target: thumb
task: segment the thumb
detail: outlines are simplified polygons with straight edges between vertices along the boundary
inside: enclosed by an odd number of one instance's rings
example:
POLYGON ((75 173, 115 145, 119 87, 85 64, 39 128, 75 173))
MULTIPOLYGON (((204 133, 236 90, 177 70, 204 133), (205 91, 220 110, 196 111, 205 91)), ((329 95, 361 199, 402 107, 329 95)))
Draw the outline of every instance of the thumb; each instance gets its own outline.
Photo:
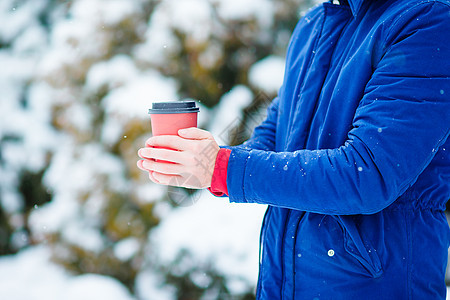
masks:
POLYGON ((195 140, 207 139, 211 138, 211 134, 208 131, 200 129, 195 127, 191 127, 191 128, 180 129, 178 132, 178 135, 183 138, 188 139, 197 139, 195 140))

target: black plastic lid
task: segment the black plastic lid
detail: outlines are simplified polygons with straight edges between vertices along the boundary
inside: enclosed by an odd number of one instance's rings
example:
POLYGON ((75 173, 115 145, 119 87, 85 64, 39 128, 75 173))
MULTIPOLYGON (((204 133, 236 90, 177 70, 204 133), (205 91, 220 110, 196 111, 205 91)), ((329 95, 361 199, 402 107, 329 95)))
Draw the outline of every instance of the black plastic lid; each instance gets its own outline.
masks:
POLYGON ((152 103, 152 108, 148 110, 150 111, 147 113, 152 114, 163 114, 186 113, 190 113, 199 112, 199 108, 196 105, 195 101, 169 101, 167 102, 156 102, 152 103))

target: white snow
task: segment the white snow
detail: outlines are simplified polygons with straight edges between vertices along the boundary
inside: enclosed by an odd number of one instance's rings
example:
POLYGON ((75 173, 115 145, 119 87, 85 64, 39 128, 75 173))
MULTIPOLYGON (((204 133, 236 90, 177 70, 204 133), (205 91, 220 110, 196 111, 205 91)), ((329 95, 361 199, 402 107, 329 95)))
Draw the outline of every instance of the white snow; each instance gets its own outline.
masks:
POLYGON ((138 199, 143 202, 150 203, 154 202, 160 199, 164 196, 165 196, 166 190, 160 186, 153 184, 140 184, 133 189, 138 199))
POLYGON ((275 11, 274 2, 267 0, 248 0, 244 1, 240 0, 213 0, 213 2, 217 3, 219 16, 225 19, 236 20, 242 20, 256 18, 260 25, 264 27, 268 27, 272 24, 273 20, 273 12, 275 11))
POLYGON ((74 300, 84 299, 82 300, 96 300, 101 299, 116 300, 131 300, 135 298, 130 295, 128 290, 116 280, 110 277, 102 276, 94 274, 84 274, 70 279, 62 296, 60 299, 74 300))
POLYGON ((250 104, 254 98, 253 94, 249 88, 242 85, 236 86, 222 97, 218 105, 215 109, 214 116, 214 122, 210 130, 219 143, 226 144, 229 142, 228 137, 228 132, 236 127, 243 117, 242 110, 250 104))
POLYGON ((39 53, 44 50, 46 45, 45 42, 47 37, 45 31, 41 26, 37 25, 28 27, 17 37, 13 46, 13 51, 17 53, 22 53, 30 55, 35 53, 39 53))
POLYGON ((107 179, 112 190, 126 191, 127 186, 122 177, 123 167, 119 159, 103 150, 100 146, 89 144, 77 148, 70 142, 60 144, 60 151, 55 154, 54 162, 44 176, 44 183, 53 190, 54 196, 53 201, 32 211, 30 218, 30 224, 36 237, 40 239, 48 232, 61 232, 64 239, 69 242, 92 251, 99 251, 103 244, 99 232, 93 230, 90 226, 89 220, 97 220, 100 216, 100 208, 105 200, 100 194, 92 193, 93 199, 88 199, 85 208, 85 216, 90 218, 87 220, 80 217, 81 207, 77 199, 80 193, 90 190, 102 189, 102 179, 107 179))
POLYGON ((103 30, 116 25, 121 22, 128 19, 132 20, 139 12, 141 8, 138 1, 114 0, 78 0, 73 3, 70 10, 71 18, 60 20, 54 24, 50 39, 51 47, 44 57, 40 64, 41 74, 53 76, 60 80, 68 79, 59 77, 63 74, 59 71, 66 66, 70 66, 81 73, 85 68, 89 67, 89 62, 93 60, 101 58, 107 53, 115 37, 111 30, 103 30))
POLYGON ((243 276, 248 283, 255 283, 257 278, 258 264, 259 233, 265 206, 252 204, 230 204, 227 198, 216 198, 206 191, 202 191, 198 203, 191 206, 177 209, 163 219, 161 224, 151 234, 151 245, 156 246, 161 260, 168 263, 174 260, 180 249, 185 249, 194 254, 195 258, 206 262, 212 259, 218 270, 231 276, 243 276))
MULTIPOLYGON (((3 210, 8 213, 12 214, 22 209, 23 207, 23 203, 21 197, 11 188, 7 188, 2 191, 2 197, 0 205, 1 205, 3 210)), ((15 186, 16 182, 15 181, 16 178, 8 178, 5 180, 6 176, 10 177, 10 173, 6 173, 4 174, 0 173, 1 177, 2 177, 1 182, 2 186, 11 186, 9 187, 15 186)))
POLYGON ((77 205, 76 201, 73 197, 69 198, 68 196, 63 194, 63 196, 57 196, 49 203, 33 211, 30 216, 29 221, 34 233, 39 240, 44 240, 43 236, 48 232, 56 232, 64 227, 65 224, 76 217, 77 205))
POLYGON ((211 23, 213 23, 213 13, 208 0, 166 0, 160 2, 156 7, 150 19, 145 34, 145 41, 135 49, 134 54, 138 60, 150 63, 152 65, 165 67, 164 64, 170 54, 175 53, 179 50, 179 46, 171 30, 172 27, 187 35, 189 39, 198 43, 207 42, 213 29, 211 23))
POLYGON ((111 88, 116 88, 128 83, 134 79, 139 75, 137 70, 132 60, 128 56, 122 55, 118 55, 107 61, 102 61, 98 63, 93 65, 89 70, 87 76, 85 88, 90 90, 95 91, 105 85, 111 88))
POLYGON ((177 100, 178 98, 176 91, 176 84, 173 79, 167 78, 154 71, 149 71, 142 74, 127 85, 114 90, 103 100, 105 111, 109 114, 123 117, 127 120, 134 118, 148 119, 148 110, 152 102, 159 101, 177 100))
POLYGON ((222 58, 223 56, 223 50, 221 46, 217 43, 214 43, 210 42, 206 50, 201 53, 199 57, 199 63, 204 67, 208 69, 209 68, 214 67, 218 60, 222 58))
POLYGON ((189 34, 190 37, 198 41, 206 41, 210 34, 213 14, 211 7, 207 0, 185 0, 181 1, 177 0, 167 0, 162 2, 158 8, 158 13, 164 14, 159 21, 170 22, 170 25, 185 33, 189 34))
POLYGON ((135 292, 137 299, 142 300, 163 300, 176 299, 176 293, 175 289, 165 285, 162 278, 153 272, 149 270, 144 270, 137 275, 135 282, 135 292))
POLYGON ((65 143, 60 144, 60 151, 56 154, 55 161, 46 173, 43 181, 56 192, 71 194, 80 191, 93 190, 97 187, 99 174, 104 174, 108 179, 112 181, 117 189, 126 189, 126 184, 121 182, 117 179, 123 171, 123 167, 120 159, 106 152, 100 145, 94 144, 87 144, 81 147, 76 147, 72 142, 68 141, 65 143))
POLYGON ((89 107, 87 107, 84 103, 76 102, 67 107, 68 108, 64 110, 63 115, 65 121, 73 126, 77 130, 81 132, 89 132, 92 128, 92 124, 93 114, 89 107))
MULTIPOLYGON (((162 223, 152 234, 149 247, 156 249, 161 262, 170 264, 181 249, 188 249, 198 263, 212 262, 221 273, 231 277, 229 289, 237 293, 241 292, 251 284, 256 282, 258 267, 259 229, 265 207, 260 205, 244 204, 230 204, 227 199, 213 197, 207 192, 201 192, 199 201, 193 206, 171 210, 162 223)), ((30 299, 36 300, 45 299, 104 299, 132 299, 122 286, 112 278, 96 275, 71 276, 60 267, 49 262, 50 251, 44 246, 40 246, 21 251, 18 255, 0 258, 0 298, 9 300, 30 299), (27 289, 19 289, 27 285, 27 289)), ((137 295, 141 295, 141 299, 174 299, 172 289, 160 287, 161 279, 155 274, 146 269, 136 278, 137 295)), ((115 256, 124 261, 131 258, 138 250, 138 241, 132 238, 121 241, 114 247, 115 256)), ((86 227, 64 231, 64 237, 76 241, 85 248, 96 244, 86 227)), ((35 210, 41 212, 46 207, 35 210)))
POLYGON ((138 252, 140 245, 138 239, 130 237, 131 238, 124 239, 117 243, 114 247, 114 253, 116 257, 122 261, 126 261, 130 259, 138 252))
POLYGON ((7 42, 12 42, 23 31, 27 28, 31 27, 36 25, 35 18, 43 8, 43 4, 45 4, 46 0, 37 0, 33 1, 24 1, 20 3, 14 3, 15 1, 0 1, 0 19, 2 22, 2 24, 7 24, 7 26, 0 26, 0 40, 7 42))
POLYGON ((119 23, 125 19, 129 18, 138 13, 140 8, 139 1, 115 0, 79 0, 74 2, 74 4, 71 10, 73 18, 90 23, 96 22, 98 24, 111 26, 119 23))
MULTIPOLYGON (((150 70, 124 80, 123 84, 114 89, 103 99, 102 104, 106 114, 101 137, 102 141, 108 145, 113 144, 123 137, 122 131, 126 123, 135 118, 140 120, 149 121, 148 109, 151 108, 151 102, 175 100, 178 99, 176 82, 173 79, 162 76, 158 72, 150 70)), ((121 79, 117 76, 115 76, 110 82, 107 77, 111 78, 111 68, 104 66, 96 66, 91 78, 91 86, 95 86, 103 82, 118 83, 121 79)), ((112 65, 113 69, 118 67, 118 70, 124 69, 129 71, 130 77, 133 72, 127 63, 126 60, 112 65)))
POLYGON ((134 49, 134 54, 138 60, 150 63, 151 65, 164 66, 164 62, 165 62, 170 53, 175 53, 178 49, 179 46, 175 38, 171 32, 168 26, 169 25, 167 20, 169 17, 159 10, 157 9, 154 13, 152 18, 150 19, 149 24, 145 33, 145 41, 134 49))
POLYGON ((65 241, 72 245, 75 245, 81 248, 95 253, 99 253, 104 247, 103 237, 99 231, 77 220, 66 222, 64 227, 61 231, 64 241, 65 241))
POLYGON ((283 82, 285 65, 285 59, 277 56, 269 56, 256 63, 250 68, 249 73, 249 80, 251 84, 265 92, 271 94, 275 94, 281 86, 283 82))
POLYGON ((0 49, 0 61, 2 67, 0 71, 1 87, 5 86, 9 84, 19 84, 22 80, 27 79, 32 75, 36 64, 35 59, 25 56, 12 56, 12 53, 9 51, 0 49))
POLYGON ((50 261, 51 251, 45 246, 35 246, 21 251, 19 254, 15 255, 0 257, 0 299, 15 300, 58 300, 62 299, 73 300, 85 299, 90 300, 106 299, 111 300, 132 300, 134 299, 123 285, 113 278, 99 275, 89 274, 77 276, 71 275, 60 266, 56 265, 50 261))

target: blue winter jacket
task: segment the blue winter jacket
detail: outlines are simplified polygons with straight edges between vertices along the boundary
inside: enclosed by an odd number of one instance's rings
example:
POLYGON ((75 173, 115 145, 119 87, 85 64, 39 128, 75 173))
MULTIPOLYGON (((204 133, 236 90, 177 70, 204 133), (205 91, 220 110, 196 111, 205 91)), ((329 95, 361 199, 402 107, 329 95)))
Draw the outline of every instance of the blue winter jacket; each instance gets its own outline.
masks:
POLYGON ((324 3, 310 10, 298 23, 288 48, 284 82, 277 96, 269 107, 267 119, 257 128, 249 141, 232 149, 228 167, 227 184, 231 202, 269 204, 261 234, 261 256, 257 299, 445 299, 446 291, 444 280, 450 235, 444 211, 450 194, 450 2, 446 0, 349 0, 347 5, 324 3))

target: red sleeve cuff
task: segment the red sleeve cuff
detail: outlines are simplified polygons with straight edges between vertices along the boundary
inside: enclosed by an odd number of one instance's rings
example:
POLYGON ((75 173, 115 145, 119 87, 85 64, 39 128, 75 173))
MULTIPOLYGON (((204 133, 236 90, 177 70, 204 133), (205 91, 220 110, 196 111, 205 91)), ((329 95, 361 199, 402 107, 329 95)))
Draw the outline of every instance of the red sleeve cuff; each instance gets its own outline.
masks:
POLYGON ((215 166, 212 178, 211 187, 207 189, 215 196, 228 196, 228 192, 226 180, 227 180, 227 170, 229 158, 231 153, 230 149, 221 148, 218 153, 216 159, 215 166))

